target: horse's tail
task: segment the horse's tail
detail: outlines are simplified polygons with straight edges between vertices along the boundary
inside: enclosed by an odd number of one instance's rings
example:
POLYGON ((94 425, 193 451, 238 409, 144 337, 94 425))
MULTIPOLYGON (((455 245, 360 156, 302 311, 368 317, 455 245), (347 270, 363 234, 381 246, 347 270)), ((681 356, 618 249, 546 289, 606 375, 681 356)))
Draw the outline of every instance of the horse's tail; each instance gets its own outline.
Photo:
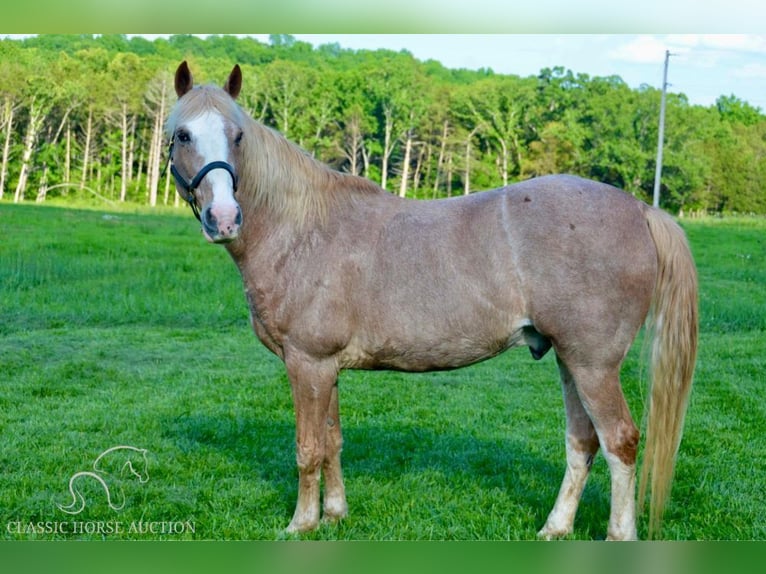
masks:
POLYGON ((657 250, 658 272, 646 333, 651 336, 649 397, 645 447, 638 491, 638 508, 641 513, 649 482, 649 538, 660 531, 663 511, 671 489, 675 463, 683 429, 696 359, 698 331, 698 288, 696 268, 683 230, 670 216, 658 209, 648 208, 646 214, 649 229, 657 250))
POLYGON ((82 477, 90 477, 95 479, 104 489, 109 507, 113 510, 117 511, 122 509, 125 505, 125 497, 121 490, 120 495, 122 500, 118 505, 112 501, 110 489, 104 478, 96 472, 86 471, 75 473, 70 479, 69 484, 69 491, 73 501, 68 505, 57 504, 58 508, 62 511, 69 514, 79 514, 85 508, 86 504, 85 498, 78 488, 75 486, 75 482, 82 477))
POLYGON ((69 492, 72 498, 71 503, 67 505, 59 504, 57 503, 58 508, 65 513, 75 515, 80 513, 85 507, 86 503, 84 497, 80 491, 76 488, 75 483, 76 479, 82 474, 78 473, 71 477, 69 484, 69 492))

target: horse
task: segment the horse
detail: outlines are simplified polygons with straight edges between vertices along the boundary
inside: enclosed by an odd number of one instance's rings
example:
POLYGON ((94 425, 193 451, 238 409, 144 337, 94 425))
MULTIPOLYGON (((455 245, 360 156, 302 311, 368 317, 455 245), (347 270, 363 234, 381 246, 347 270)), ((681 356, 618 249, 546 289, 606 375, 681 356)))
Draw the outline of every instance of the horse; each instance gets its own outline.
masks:
POLYGON ((610 185, 566 174, 538 177, 497 189, 447 199, 419 200, 400 198, 367 179, 330 168, 273 129, 253 119, 236 101, 242 86, 242 70, 236 64, 223 85, 196 85, 186 60, 175 71, 174 85, 177 97, 165 124, 171 170, 177 191, 191 207, 208 242, 223 245, 240 271, 253 329, 259 340, 284 363, 293 396, 298 480, 297 502, 286 532, 302 533, 347 516, 348 509, 341 466, 342 437, 338 402, 338 375, 345 369, 377 369, 416 372, 455 369, 493 357, 513 347, 527 346, 535 360, 554 349, 566 411, 566 469, 554 507, 537 535, 546 540, 572 534, 573 521, 594 456, 602 449, 612 481, 607 540, 637 539, 636 514, 649 498, 649 536, 658 532, 672 482, 695 366, 698 330, 696 267, 682 228, 669 215, 610 185), (636 498, 636 463, 639 434, 620 387, 620 366, 643 325, 651 339, 651 377, 643 464, 636 498), (320 475, 324 482, 324 499, 320 509, 320 475))
POLYGON ((127 473, 138 479, 141 484, 145 483, 149 480, 147 450, 127 445, 120 445, 108 449, 100 454, 94 461, 91 471, 81 471, 73 474, 69 481, 68 488, 72 501, 67 505, 57 504, 58 508, 65 513, 75 515, 81 513, 86 505, 85 498, 76 485, 85 478, 94 479, 104 490, 108 506, 114 511, 118 511, 125 507, 125 496, 121 488, 119 490, 120 502, 113 501, 110 487, 110 483, 127 473), (108 463, 106 470, 100 465, 108 463))

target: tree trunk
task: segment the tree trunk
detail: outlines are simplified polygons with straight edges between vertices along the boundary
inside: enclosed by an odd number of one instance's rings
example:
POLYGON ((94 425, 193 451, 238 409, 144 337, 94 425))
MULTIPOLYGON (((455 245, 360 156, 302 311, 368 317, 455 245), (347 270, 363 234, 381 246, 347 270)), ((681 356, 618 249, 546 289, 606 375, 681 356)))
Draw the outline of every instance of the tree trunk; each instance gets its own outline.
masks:
POLYGON ((501 139, 500 142, 502 150, 502 165, 501 169, 502 173, 503 186, 508 186, 509 154, 508 146, 505 141, 501 139))
POLYGON ((471 154, 471 142, 473 137, 479 129, 475 127, 468 135, 466 139, 466 155, 465 159, 464 182, 464 195, 470 194, 470 176, 471 154))
POLYGON ((409 170, 411 158, 412 142, 412 129, 408 130, 405 145, 405 151, 402 168, 402 174, 400 186, 399 195, 402 198, 406 196, 408 180, 409 178, 409 170))
POLYGON ((121 112, 121 166, 121 175, 120 192, 119 201, 124 202, 126 198, 128 178, 128 164, 127 160, 128 154, 128 133, 127 110, 127 104, 123 102, 121 112))
POLYGON ((464 172, 464 195, 468 195, 470 192, 470 171, 471 149, 471 137, 469 136, 466 141, 465 169, 464 172))
MULTIPOLYGON (((418 193, 420 185, 421 173, 423 162, 424 157, 426 154, 426 146, 422 144, 419 147, 415 168, 413 175, 413 189, 414 197, 418 198, 418 193)), ((430 146, 428 146, 429 154, 430 156, 430 146)))
POLYGON ((159 161, 156 160, 156 154, 158 146, 157 141, 159 137, 159 114, 155 115, 149 152, 149 156, 147 162, 147 182, 149 201, 150 206, 156 206, 159 174, 159 161))
POLYGON ((3 147, 2 160, 2 165, 0 165, 0 199, 3 198, 8 172, 8 166, 10 154, 11 141, 11 137, 13 129, 14 108, 9 97, 6 96, 4 110, 4 122, 6 129, 5 139, 3 147))
POLYGON ((151 141, 147 163, 147 179, 149 203, 152 207, 156 206, 159 184, 160 166, 159 151, 161 149, 160 142, 160 126, 161 122, 159 113, 156 113, 154 120, 151 141))
MULTIPOLYGON (((165 170, 164 179, 164 193, 165 197, 164 204, 168 206, 171 189, 171 179, 170 181, 171 174, 169 169, 165 170)), ((177 197, 178 195, 176 192, 175 196, 177 197)), ((177 201, 175 204, 177 205, 177 201)))
POLYGON ((84 189, 86 183, 89 164, 89 160, 92 135, 92 129, 93 111, 91 107, 88 113, 88 117, 86 125, 85 143, 83 155, 83 161, 80 185, 80 190, 84 189))
POLYGON ((38 193, 36 199, 36 203, 41 203, 45 201, 47 194, 47 187, 48 167, 47 162, 43 164, 42 173, 40 181, 38 188, 38 193))
POLYGON ((384 109, 385 124, 384 129, 384 144, 381 171, 381 187, 386 190, 388 175, 388 169, 389 161, 393 148, 392 136, 393 132, 393 109, 389 106, 385 106, 384 109))
POLYGON ((517 136, 513 137, 514 150, 516 153, 516 161, 518 169, 518 173, 521 174, 523 173, 522 160, 521 148, 519 140, 517 136))
POLYGON ((433 145, 429 141, 426 145, 425 155, 421 170, 425 170, 422 176, 422 181, 424 189, 428 186, 430 181, 431 181, 432 165, 433 145))
POLYGON ((127 176, 127 184, 130 184, 133 180, 133 167, 135 156, 136 134, 135 136, 137 120, 136 115, 132 115, 130 123, 130 132, 128 146, 128 151, 126 172, 127 176))
MULTIPOLYGON (((180 203, 180 195, 176 192, 177 193, 173 193, 174 200, 173 204, 175 208, 179 207, 180 203)), ((171 175, 169 169, 166 173, 167 183, 168 187, 172 187, 172 184, 170 180, 171 175)))
POLYGON ((446 144, 448 135, 448 128, 449 124, 448 120, 444 120, 442 135, 439 155, 437 161, 436 172, 434 180, 433 191, 435 196, 438 190, 440 179, 441 171, 444 160, 446 148, 446 144))
POLYGON ((361 132, 359 115, 354 112, 346 125, 345 135, 346 146, 344 150, 344 154, 349 162, 349 172, 353 175, 359 175, 359 156, 363 146, 363 140, 361 132))
POLYGON ((159 107, 156 112, 154 121, 149 159, 147 163, 149 200, 149 204, 153 207, 157 205, 157 198, 160 181, 160 170, 162 159, 163 137, 163 123, 166 109, 167 91, 167 79, 163 77, 161 84, 159 103, 159 107))
POLYGON ((164 133, 163 126, 166 111, 167 89, 167 82, 163 80, 161 103, 160 109, 158 114, 156 146, 154 171, 156 172, 156 184, 159 188, 160 180, 160 175, 162 162, 163 138, 164 133))
POLYGON ((66 130, 65 160, 64 171, 64 183, 71 183, 71 126, 69 122, 68 122, 66 130))
POLYGON ((163 205, 168 205, 170 198, 170 170, 164 170, 164 174, 161 173, 161 178, 164 175, 164 180, 162 183, 164 190, 164 196, 163 205))
MULTIPOLYGON (((359 175, 358 162, 361 140, 359 131, 357 125, 352 126, 353 131, 351 137, 350 149, 348 153, 350 164, 350 173, 354 175, 359 175)), ((358 124, 358 120, 353 123, 358 124)))
POLYGON ((24 200, 25 192, 29 175, 30 165, 35 145, 43 119, 42 110, 39 109, 33 97, 29 112, 29 120, 25 137, 20 171, 18 183, 14 195, 14 202, 18 203, 24 200))
MULTIPOLYGON (((142 188, 142 181, 144 174, 144 170, 145 146, 140 146, 138 150, 137 166, 136 170, 135 187, 138 190, 142 188)), ((145 141, 146 137, 146 128, 144 125, 141 130, 140 141, 145 141)))
POLYGON ((363 141, 361 148, 362 157, 363 161, 363 176, 369 179, 370 161, 370 153, 367 147, 363 141))

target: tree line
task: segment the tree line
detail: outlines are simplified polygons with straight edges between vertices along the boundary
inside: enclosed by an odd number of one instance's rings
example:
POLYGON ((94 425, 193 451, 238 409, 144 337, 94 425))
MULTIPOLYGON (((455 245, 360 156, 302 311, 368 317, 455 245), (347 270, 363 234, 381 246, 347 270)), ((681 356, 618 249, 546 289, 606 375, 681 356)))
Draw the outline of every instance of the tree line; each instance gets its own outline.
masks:
MULTIPOLYGON (((52 197, 97 197, 104 201, 170 205, 179 201, 164 166, 168 158, 162 123, 174 101, 173 73, 180 60, 188 60, 197 81, 221 83, 236 62, 243 68, 244 83, 239 102, 254 118, 277 129, 316 157, 338 169, 368 177, 393 193, 414 198, 438 198, 490 188, 549 173, 574 173, 614 185, 651 202, 657 145, 660 90, 649 86, 630 88, 619 76, 593 77, 560 67, 544 68, 536 76, 522 77, 485 70, 452 70, 435 61, 419 61, 406 51, 345 49, 335 43, 315 47, 288 35, 272 35, 267 44, 248 37, 179 35, 153 40, 122 35, 43 35, 20 40, 0 39, 0 201, 43 201, 52 197)), ((661 205, 672 212, 766 213, 766 114, 734 95, 721 95, 713 106, 691 105, 683 94, 669 93, 667 99, 661 205)))

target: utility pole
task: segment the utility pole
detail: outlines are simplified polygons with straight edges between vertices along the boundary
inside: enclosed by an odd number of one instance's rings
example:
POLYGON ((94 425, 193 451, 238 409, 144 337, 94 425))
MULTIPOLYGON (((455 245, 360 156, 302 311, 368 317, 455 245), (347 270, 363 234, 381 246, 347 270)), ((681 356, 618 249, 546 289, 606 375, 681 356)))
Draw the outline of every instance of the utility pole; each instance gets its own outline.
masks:
POLYGON ((667 81, 669 58, 671 54, 668 49, 666 50, 664 63, 663 82, 662 86, 659 125, 658 144, 656 162, 656 167, 653 194, 653 207, 659 207, 660 185, 662 166, 665 116, 667 81))

